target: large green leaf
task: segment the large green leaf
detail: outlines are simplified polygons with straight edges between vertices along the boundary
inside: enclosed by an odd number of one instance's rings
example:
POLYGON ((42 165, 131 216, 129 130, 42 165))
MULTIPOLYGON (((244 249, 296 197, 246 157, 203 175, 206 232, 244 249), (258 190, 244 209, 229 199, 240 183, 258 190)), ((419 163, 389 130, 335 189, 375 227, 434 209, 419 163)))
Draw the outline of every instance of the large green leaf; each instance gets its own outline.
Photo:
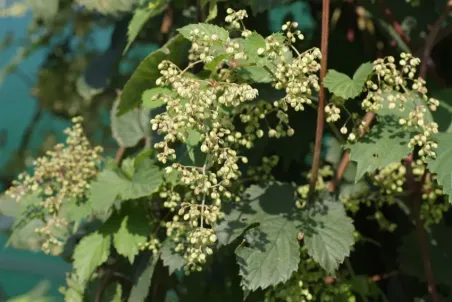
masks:
POLYGON ((292 212, 295 202, 295 191, 293 185, 278 183, 272 183, 267 187, 263 187, 255 185, 250 186, 243 194, 241 202, 226 208, 226 214, 223 220, 215 228, 219 244, 223 245, 227 245, 231 243, 241 235, 248 227, 253 226, 268 219, 272 219, 279 216, 288 215, 292 212))
POLYGON ((111 112, 111 127, 112 135, 121 147, 133 147, 142 139, 149 136, 150 132, 150 124, 149 109, 138 108, 134 110, 128 112, 120 116, 117 115, 118 111, 118 106, 120 101, 118 98, 114 103, 111 112))
POLYGON ((115 247, 118 253, 128 258, 131 264, 133 263, 136 255, 138 255, 140 248, 140 244, 145 243, 150 232, 150 227, 149 222, 146 218, 145 213, 142 209, 136 207, 126 215, 123 217, 118 231, 114 234, 113 241, 115 247))
POLYGON ((78 277, 81 282, 85 282, 89 280, 92 274, 98 266, 102 265, 108 259, 110 252, 111 236, 103 234, 96 232, 91 234, 84 237, 76 247, 73 255, 74 263, 73 261, 74 268, 78 277))
MULTIPOLYGON (((425 107, 425 103, 421 97, 416 93, 410 92, 402 93, 407 102, 404 106, 404 110, 402 112, 398 107, 391 109, 389 107, 389 96, 392 95, 400 94, 399 92, 391 91, 387 91, 382 93, 382 108, 376 113, 380 116, 390 116, 394 117, 408 119, 410 112, 414 111, 417 106, 424 105, 425 107)), ((433 117, 430 111, 428 110, 424 113, 424 118, 426 122, 434 122, 433 117)))
POLYGON ((242 197, 242 201, 229 211, 222 222, 216 228, 216 233, 220 244, 224 245, 229 244, 241 235, 246 229, 251 228, 245 234, 247 245, 242 245, 236 250, 237 260, 240 266, 240 273, 242 277, 242 283, 250 290, 255 290, 259 288, 264 288, 286 281, 298 267, 300 252, 297 236, 297 230, 292 218, 295 202, 295 189, 291 184, 272 183, 267 187, 252 186, 246 190, 242 197))
POLYGON ((150 19, 155 16, 160 14, 167 8, 167 4, 164 1, 158 0, 150 4, 147 8, 139 9, 135 10, 134 14, 128 26, 128 33, 127 44, 124 50, 125 54, 134 41, 143 27, 148 21, 150 19))
POLYGON ((409 131, 400 126, 397 119, 392 116, 384 116, 379 119, 377 124, 372 127, 370 131, 356 142, 346 144, 345 148, 350 150, 350 159, 358 164, 355 178, 357 182, 367 172, 369 173, 386 166, 391 163, 400 161, 412 151, 408 146, 409 141, 411 136, 409 131))
POLYGON ((326 193, 320 195, 319 199, 312 203, 310 207, 305 210, 301 213, 301 221, 299 228, 304 234, 304 242, 310 256, 324 268, 329 273, 333 273, 350 253, 352 245, 354 244, 354 228, 352 219, 348 217, 342 204, 336 201, 326 193))
POLYGON ((175 246, 174 242, 169 239, 167 239, 163 244, 161 249, 160 252, 160 256, 162 260, 164 265, 168 267, 169 272, 170 276, 172 274, 177 270, 182 269, 185 264, 185 260, 181 254, 175 252, 174 250, 175 246))
POLYGON ((133 285, 129 295, 128 302, 133 302, 146 301, 146 298, 148 295, 151 284, 153 273, 159 257, 144 255, 138 262, 135 270, 136 274, 134 278, 133 285))
POLYGON ((438 145, 438 149, 436 151, 436 159, 428 158, 426 161, 429 171, 437 175, 437 180, 439 184, 443 187, 443 192, 448 195, 450 203, 452 200, 452 133, 439 133, 434 135, 434 139, 435 139, 438 145))
POLYGON ((199 30, 199 32, 209 36, 210 38, 213 34, 217 36, 217 41, 225 42, 228 40, 229 36, 229 32, 225 29, 216 25, 205 23, 200 23, 196 24, 191 24, 178 29, 179 33, 181 33, 186 39, 190 39, 191 36, 190 33, 195 30, 199 30))
POLYGON ((298 264, 300 260, 300 249, 297 237, 297 229, 294 222, 283 216, 273 216, 261 221, 259 225, 247 232, 245 238, 248 244, 239 246, 236 251, 237 261, 240 267, 240 274, 242 277, 242 284, 248 289, 253 291, 259 288, 265 289, 267 287, 276 285, 281 282, 285 282, 291 277, 292 273, 298 269, 298 264))
POLYGON ((344 99, 351 99, 357 97, 363 90, 365 84, 369 76, 372 72, 373 68, 373 64, 369 62, 363 64, 358 68, 354 74, 352 79, 348 76, 335 70, 329 70, 323 81, 324 86, 333 94, 344 99))
POLYGON ((159 168, 153 164, 151 160, 141 160, 140 163, 135 169, 133 176, 129 178, 123 173, 119 171, 107 170, 102 171, 97 177, 97 179, 91 183, 89 194, 89 198, 91 201, 95 211, 104 212, 109 211, 112 206, 119 197, 123 200, 133 199, 148 196, 155 192, 163 181, 163 174, 159 168))
POLYGON ((183 64, 186 60, 190 43, 181 35, 177 35, 177 36, 168 41, 162 48, 152 53, 143 60, 140 64, 124 87, 124 88, 121 94, 121 100, 118 109, 118 114, 121 115, 137 107, 141 104, 142 93, 146 90, 156 87, 156 81, 160 76, 160 72, 157 66, 164 60, 168 60, 179 66, 183 64))

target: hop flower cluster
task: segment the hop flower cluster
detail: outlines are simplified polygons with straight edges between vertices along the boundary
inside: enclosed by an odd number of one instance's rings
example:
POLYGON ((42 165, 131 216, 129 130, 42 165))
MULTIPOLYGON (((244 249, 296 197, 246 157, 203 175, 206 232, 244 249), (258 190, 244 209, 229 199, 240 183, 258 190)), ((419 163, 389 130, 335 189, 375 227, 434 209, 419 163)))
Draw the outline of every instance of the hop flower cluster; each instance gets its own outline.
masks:
POLYGON ((71 129, 66 129, 64 133, 68 135, 66 145, 60 144, 56 145, 53 150, 47 151, 46 156, 37 159, 33 162, 34 168, 34 173, 32 176, 26 173, 20 174, 17 181, 14 181, 12 186, 6 193, 13 198, 19 201, 29 194, 36 194, 42 200, 41 206, 45 208, 49 216, 44 227, 36 230, 40 234, 45 235, 49 237, 43 245, 43 249, 48 252, 51 245, 57 244, 61 245, 63 243, 51 237, 52 231, 55 227, 62 227, 67 225, 67 221, 58 217, 59 212, 61 207, 64 202, 75 202, 84 201, 86 192, 89 187, 89 182, 96 176, 99 171, 101 146, 92 148, 82 129, 82 118, 79 117, 72 120, 74 124, 71 129))
MULTIPOLYGON (((243 20, 248 17, 247 11, 246 10, 242 10, 236 11, 231 8, 227 8, 227 14, 228 14, 225 18, 225 22, 227 22, 234 29, 241 29, 243 25, 243 20)), ((243 36, 245 37, 248 35, 246 34, 243 36)))
MULTIPOLYGON (((405 111, 408 102, 411 102, 409 108, 415 108, 409 113, 407 118, 400 118, 399 123, 409 130, 414 130, 417 134, 411 138, 408 146, 412 148, 419 146, 419 156, 423 159, 428 157, 435 158, 437 145, 431 136, 438 132, 438 125, 434 122, 427 122, 426 114, 428 109, 435 111, 439 105, 439 100, 427 96, 427 89, 425 86, 425 81, 421 78, 414 78, 420 63, 419 59, 414 57, 410 54, 402 53, 398 65, 395 62, 395 58, 391 56, 384 58, 375 60, 373 64, 373 70, 376 80, 371 79, 366 82, 367 94, 362 103, 363 109, 369 112, 377 112, 385 106, 385 101, 387 101, 387 108, 401 111, 405 111), (423 101, 423 104, 419 104, 419 100, 423 101)), ((355 136, 348 139, 353 141, 355 136)))
POLYGON ((283 55, 276 69, 275 74, 276 81, 273 83, 276 89, 285 89, 286 95, 283 99, 274 102, 274 106, 284 111, 288 110, 289 106, 298 111, 304 110, 304 104, 310 105, 312 102, 310 98, 314 91, 319 91, 319 80, 317 74, 320 69, 321 52, 317 47, 302 54, 287 63, 283 55))
POLYGON ((373 180, 375 185, 379 188, 382 193, 389 195, 398 194, 403 192, 403 186, 405 182, 406 174, 406 167, 400 163, 392 163, 385 167, 381 169, 374 175, 373 180))

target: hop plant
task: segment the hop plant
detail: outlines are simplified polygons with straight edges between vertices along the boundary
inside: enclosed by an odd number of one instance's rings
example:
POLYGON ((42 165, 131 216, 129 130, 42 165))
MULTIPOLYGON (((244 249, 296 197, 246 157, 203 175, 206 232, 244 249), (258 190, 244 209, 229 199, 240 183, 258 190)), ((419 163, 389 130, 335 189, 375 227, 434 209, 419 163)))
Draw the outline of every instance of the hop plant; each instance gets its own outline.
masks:
POLYGON ((53 245, 60 246, 64 244, 52 235, 54 229, 66 227, 69 222, 64 218, 58 216, 61 208, 64 203, 72 203, 85 201, 86 197, 86 193, 90 182, 99 172, 101 159, 100 155, 102 148, 98 146, 93 148, 89 142, 83 131, 82 124, 83 119, 80 116, 72 119, 73 124, 72 128, 68 128, 63 132, 68 136, 66 140, 66 144, 57 144, 53 150, 47 151, 46 156, 38 158, 33 162, 33 176, 26 173, 19 174, 18 180, 13 182, 13 186, 6 192, 10 197, 15 199, 19 202, 31 193, 37 196, 41 199, 41 205, 47 213, 44 226, 36 230, 36 232, 46 238, 42 246, 43 250, 48 253, 53 245))

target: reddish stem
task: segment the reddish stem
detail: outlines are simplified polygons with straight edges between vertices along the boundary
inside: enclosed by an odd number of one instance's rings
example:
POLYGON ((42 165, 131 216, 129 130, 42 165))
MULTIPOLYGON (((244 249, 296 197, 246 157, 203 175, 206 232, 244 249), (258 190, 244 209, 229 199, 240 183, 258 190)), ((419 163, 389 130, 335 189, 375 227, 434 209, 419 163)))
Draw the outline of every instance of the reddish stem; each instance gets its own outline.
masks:
POLYGON ((325 98, 325 89, 323 85, 323 78, 325 77, 327 69, 328 50, 329 28, 330 4, 330 0, 322 0, 322 22, 321 45, 321 50, 322 56, 321 60, 320 81, 319 101, 318 110, 316 131, 316 135, 313 159, 311 178, 309 189, 309 195, 308 200, 311 200, 314 194, 317 180, 320 163, 321 145, 323 136, 324 128, 324 120, 325 98))
POLYGON ((403 41, 408 45, 410 42, 409 38, 403 30, 400 24, 395 18, 392 13, 392 12, 388 7, 386 1, 387 0, 381 0, 380 4, 382 9, 388 20, 392 25, 394 29, 398 34, 403 41))

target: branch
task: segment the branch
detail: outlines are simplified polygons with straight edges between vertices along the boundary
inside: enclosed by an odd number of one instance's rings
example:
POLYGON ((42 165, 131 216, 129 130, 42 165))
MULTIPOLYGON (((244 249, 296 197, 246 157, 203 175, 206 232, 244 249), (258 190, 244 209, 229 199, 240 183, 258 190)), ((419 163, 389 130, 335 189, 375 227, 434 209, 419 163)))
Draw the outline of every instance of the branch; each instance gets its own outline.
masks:
POLYGON ((323 136, 324 126, 325 93, 325 89, 322 82, 326 74, 327 69, 328 49, 329 27, 330 4, 330 0, 322 0, 322 22, 321 45, 321 50, 322 56, 321 60, 320 81, 320 85, 318 109, 316 135, 313 159, 311 178, 309 189, 309 193, 308 200, 311 200, 314 194, 317 180, 320 161, 321 145, 323 136))
POLYGON ((430 55, 434 45, 442 24, 449 14, 452 7, 452 0, 449 0, 443 12, 433 26, 426 40, 424 49, 423 51, 421 63, 419 75, 421 78, 425 79, 426 77, 428 66, 428 62, 430 59, 430 55))
POLYGON ((119 165, 124 154, 126 150, 126 148, 122 146, 117 150, 117 152, 115 157, 115 161, 117 165, 119 165))
POLYGON ((411 168, 411 164, 413 156, 411 155, 405 162, 407 169, 407 184, 409 189, 412 193, 413 207, 413 215, 415 222, 416 231, 420 247, 423 260, 424 269, 428 285, 428 291, 432 297, 433 302, 438 302, 439 298, 434 277, 430 259, 429 248, 425 233, 424 224, 420 216, 420 207, 422 195, 422 187, 426 178, 428 172, 426 168, 425 171, 421 178, 420 182, 416 184, 411 168))

